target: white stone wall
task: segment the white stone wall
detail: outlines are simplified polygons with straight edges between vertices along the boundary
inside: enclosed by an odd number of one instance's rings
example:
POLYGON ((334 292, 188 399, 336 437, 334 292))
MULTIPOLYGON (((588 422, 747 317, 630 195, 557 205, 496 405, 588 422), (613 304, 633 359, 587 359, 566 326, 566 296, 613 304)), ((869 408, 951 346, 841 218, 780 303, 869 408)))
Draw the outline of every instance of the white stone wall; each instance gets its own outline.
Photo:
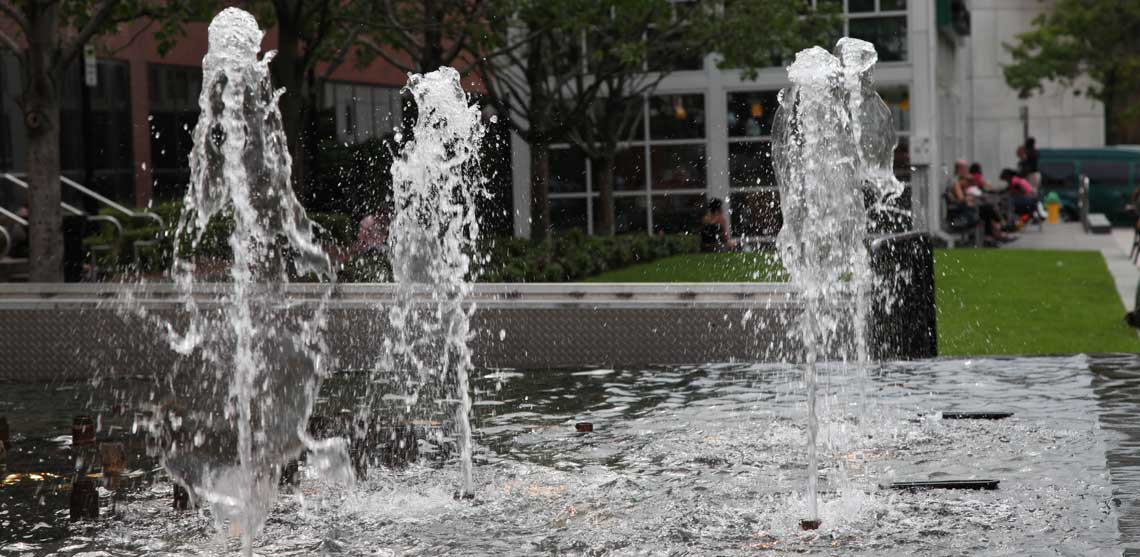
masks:
POLYGON ((1103 108, 1100 102, 1073 93, 1081 86, 1063 87, 1057 84, 1047 84, 1045 92, 1028 99, 1019 99, 1017 93, 1006 84, 1001 68, 1013 60, 1002 44, 1012 42, 1017 34, 1031 29, 1034 18, 1052 8, 1053 0, 971 0, 972 32, 965 44, 970 61, 969 68, 968 125, 972 139, 967 149, 970 159, 981 163, 987 177, 994 179, 1003 167, 1017 167, 1016 149, 1023 141, 1023 126, 1019 111, 1023 105, 1029 108, 1029 135, 1035 137, 1039 148, 1095 147, 1104 146, 1104 129, 1103 108))

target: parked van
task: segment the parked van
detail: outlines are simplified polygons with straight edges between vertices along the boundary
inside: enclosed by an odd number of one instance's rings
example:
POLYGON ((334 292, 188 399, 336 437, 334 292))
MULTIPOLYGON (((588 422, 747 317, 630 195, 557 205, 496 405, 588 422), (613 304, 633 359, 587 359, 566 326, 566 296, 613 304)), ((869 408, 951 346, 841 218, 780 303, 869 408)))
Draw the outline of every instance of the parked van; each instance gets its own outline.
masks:
POLYGON ((1078 219, 1078 196, 1079 176, 1084 175, 1089 176, 1089 213, 1103 213, 1115 225, 1131 226, 1135 224, 1137 216, 1126 211, 1132 193, 1140 184, 1140 146, 1115 146, 1099 148, 1039 149, 1039 169, 1042 175, 1040 193, 1042 197, 1050 191, 1056 191, 1062 200, 1062 213, 1068 221, 1078 219))

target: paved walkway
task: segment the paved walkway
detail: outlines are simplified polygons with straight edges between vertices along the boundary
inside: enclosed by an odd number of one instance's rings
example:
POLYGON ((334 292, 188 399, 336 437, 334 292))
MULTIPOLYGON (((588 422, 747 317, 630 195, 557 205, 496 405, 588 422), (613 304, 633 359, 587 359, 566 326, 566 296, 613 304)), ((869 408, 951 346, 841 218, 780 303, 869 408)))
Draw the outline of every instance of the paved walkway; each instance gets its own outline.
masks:
POLYGON ((1053 225, 1046 224, 1040 232, 1036 226, 1028 226, 1019 235, 1018 241, 1004 245, 1009 248, 1024 249, 1075 250, 1093 250, 1102 252, 1109 271, 1113 276, 1117 291, 1127 311, 1133 310, 1137 286, 1140 281, 1140 269, 1134 264, 1129 256, 1133 233, 1129 228, 1114 228, 1111 234, 1091 234, 1085 233, 1080 223, 1061 223, 1053 225))

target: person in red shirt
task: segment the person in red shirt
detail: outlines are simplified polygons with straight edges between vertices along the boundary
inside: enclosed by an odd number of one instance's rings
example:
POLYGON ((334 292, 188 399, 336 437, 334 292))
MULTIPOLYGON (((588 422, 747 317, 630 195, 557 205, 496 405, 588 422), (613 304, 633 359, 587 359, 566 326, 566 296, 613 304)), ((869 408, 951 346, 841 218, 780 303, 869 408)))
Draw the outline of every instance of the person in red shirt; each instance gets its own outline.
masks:
POLYGON ((1023 178, 1017 175, 1016 171, 1007 168, 1003 170, 1000 176, 1002 180, 1006 181, 1008 185, 1008 190, 1011 196, 1014 212, 1025 217, 1033 217, 1037 211, 1038 200, 1036 192, 1030 182, 1023 178))

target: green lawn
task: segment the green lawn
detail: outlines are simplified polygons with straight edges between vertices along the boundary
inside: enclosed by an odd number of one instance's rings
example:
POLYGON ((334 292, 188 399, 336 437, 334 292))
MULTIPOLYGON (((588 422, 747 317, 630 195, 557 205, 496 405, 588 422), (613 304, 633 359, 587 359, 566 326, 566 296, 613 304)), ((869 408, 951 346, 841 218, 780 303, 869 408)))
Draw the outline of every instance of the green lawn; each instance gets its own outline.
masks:
POLYGON ((936 301, 938 312, 939 353, 944 355, 1011 354, 1039 354, 1140 351, 1140 342, 1135 331, 1123 323, 1124 308, 1101 254, 1097 252, 1019 250, 936 250, 936 301))
MULTIPOLYGON (((1140 352, 1140 339, 1122 320, 1124 310, 1102 256, 1098 252, 958 249, 936 251, 936 301, 938 308, 939 353, 943 355, 1042 354, 1108 352, 1140 352)), ((781 280, 779 264, 769 254, 697 254, 678 256, 601 274, 587 280, 593 282, 739 282, 781 280)))
POLYGON ((776 261, 774 254, 762 253, 709 253, 673 256, 652 262, 614 270, 586 279, 587 282, 760 282, 783 280, 778 274, 782 269, 776 261))

